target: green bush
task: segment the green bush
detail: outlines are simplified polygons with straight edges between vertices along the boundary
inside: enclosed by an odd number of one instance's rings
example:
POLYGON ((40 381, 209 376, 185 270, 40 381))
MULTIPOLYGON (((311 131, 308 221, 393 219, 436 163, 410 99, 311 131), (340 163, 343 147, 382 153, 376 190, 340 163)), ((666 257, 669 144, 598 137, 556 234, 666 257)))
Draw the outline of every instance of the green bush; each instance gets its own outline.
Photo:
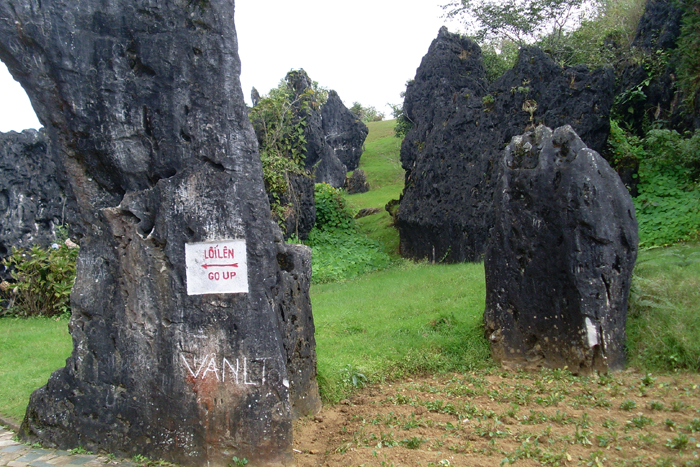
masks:
POLYGON ((377 242, 368 238, 357 230, 337 230, 333 231, 314 228, 310 233, 307 243, 312 249, 312 283, 326 283, 354 278, 371 271, 384 268, 391 264, 391 259, 383 250, 382 246, 377 242))
POLYGON ((700 185, 697 180, 700 173, 700 130, 691 135, 683 136, 673 130, 652 130, 642 139, 627 134, 613 121, 609 141, 613 155, 612 160, 614 164, 621 165, 637 163, 639 167, 638 195, 634 200, 639 229, 641 247, 661 246, 697 238, 700 233, 700 185))
POLYGON ((353 214, 343 197, 343 193, 341 189, 337 189, 326 183, 320 183, 315 185, 316 222, 315 228, 322 231, 347 231, 355 228, 355 226, 353 214))
POLYGON ((35 246, 28 250, 13 248, 12 254, 3 261, 10 270, 14 283, 2 282, 3 294, 8 301, 8 308, 2 314, 18 316, 48 316, 65 315, 70 313, 70 294, 75 278, 75 266, 78 254, 78 247, 70 248, 64 244, 60 245, 54 243, 53 247, 45 248, 35 246))

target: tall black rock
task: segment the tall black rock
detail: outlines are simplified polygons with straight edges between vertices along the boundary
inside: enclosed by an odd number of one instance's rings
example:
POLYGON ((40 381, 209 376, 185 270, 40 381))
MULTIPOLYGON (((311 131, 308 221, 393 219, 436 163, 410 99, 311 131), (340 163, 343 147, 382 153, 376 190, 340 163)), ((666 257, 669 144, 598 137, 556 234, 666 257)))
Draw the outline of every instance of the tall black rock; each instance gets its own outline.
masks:
MULTIPOLYGON (((265 194, 256 140, 241 94, 233 0, 154 2, 143 0, 107 0, 95 2, 8 0, 0 3, 0 58, 26 90, 50 141, 51 158, 65 171, 79 209, 79 227, 84 231, 73 292, 70 328, 75 347, 64 368, 54 372, 47 385, 33 392, 21 430, 21 438, 63 448, 77 447, 126 454, 138 453, 191 465, 226 466, 234 455, 247 458, 252 465, 292 464, 292 401, 299 399, 289 389, 314 390, 313 381, 299 382, 296 372, 314 378, 313 338, 308 297, 308 251, 281 245, 265 194), (305 326, 293 326, 292 317, 305 319, 305 326), (286 353, 302 345, 304 352, 286 353)), ((299 411, 314 410, 314 404, 306 404, 299 411)))
POLYGON ((614 74, 610 69, 589 70, 584 67, 561 68, 538 48, 523 48, 515 66, 492 84, 488 84, 480 50, 475 42, 442 29, 418 68, 415 80, 408 84, 404 104, 405 115, 414 123, 401 146, 401 162, 406 173, 405 186, 397 216, 402 256, 413 258, 426 258, 451 262, 474 261, 483 258, 492 217, 496 161, 501 151, 512 137, 540 123, 555 127, 570 123, 590 147, 600 151, 604 146, 609 130, 609 113, 613 98, 614 74))
MULTIPOLYGON (((303 118, 306 123, 304 130, 304 136, 306 141, 305 166, 314 176, 316 183, 327 183, 336 188, 342 188, 346 177, 347 169, 336 155, 331 146, 327 143, 323 127, 321 105, 302 105, 303 99, 297 99, 295 112, 298 118, 303 118)), ((304 70, 293 70, 288 73, 285 79, 293 91, 297 98, 312 89, 313 83, 304 70)))
POLYGON ((322 125, 326 140, 333 153, 346 167, 347 171, 355 170, 358 166, 363 150, 364 142, 369 131, 365 124, 346 108, 336 91, 330 90, 327 101, 322 108, 322 125))
POLYGON ((75 223, 77 217, 75 200, 71 193, 66 177, 51 158, 48 148, 49 142, 42 130, 26 130, 22 132, 0 133, 0 258, 7 256, 13 247, 20 248, 29 248, 34 245, 46 247, 57 240, 57 228, 75 223))
POLYGON ((623 369, 625 360, 624 348, 627 303, 638 242, 637 224, 631 197, 617 174, 601 156, 587 147, 568 124, 553 131, 544 126, 513 138, 500 159, 494 211, 495 221, 485 259, 486 287, 485 332, 490 341, 493 357, 506 367, 568 367, 574 374, 623 369))
POLYGON ((700 89, 682 90, 677 84, 679 57, 685 51, 677 51, 677 43, 681 33, 681 26, 685 8, 691 8, 690 4, 668 0, 647 0, 644 13, 640 19, 632 46, 637 49, 637 57, 626 62, 621 68, 617 82, 616 94, 620 96, 619 112, 628 127, 640 136, 644 135, 646 128, 653 124, 683 132, 700 128, 700 89), (687 92, 694 93, 690 97, 687 92), (640 60, 640 54, 644 59, 640 60))

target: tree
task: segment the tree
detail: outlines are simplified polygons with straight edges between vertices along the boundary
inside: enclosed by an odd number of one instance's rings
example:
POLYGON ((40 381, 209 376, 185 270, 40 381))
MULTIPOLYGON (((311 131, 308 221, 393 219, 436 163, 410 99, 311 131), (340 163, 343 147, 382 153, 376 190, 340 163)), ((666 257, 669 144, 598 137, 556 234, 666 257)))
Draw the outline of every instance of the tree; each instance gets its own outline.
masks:
POLYGON ((381 112, 377 111, 375 107, 372 106, 368 107, 364 107, 358 102, 353 102, 352 106, 349 110, 359 119, 365 123, 376 121, 382 121, 385 115, 381 112))
POLYGON ((566 29, 578 24, 598 7, 598 0, 517 0, 510 2, 503 2, 499 0, 453 0, 444 6, 447 18, 461 18, 467 26, 467 33, 482 43, 507 39, 521 46, 546 38, 552 41, 560 40, 566 29))

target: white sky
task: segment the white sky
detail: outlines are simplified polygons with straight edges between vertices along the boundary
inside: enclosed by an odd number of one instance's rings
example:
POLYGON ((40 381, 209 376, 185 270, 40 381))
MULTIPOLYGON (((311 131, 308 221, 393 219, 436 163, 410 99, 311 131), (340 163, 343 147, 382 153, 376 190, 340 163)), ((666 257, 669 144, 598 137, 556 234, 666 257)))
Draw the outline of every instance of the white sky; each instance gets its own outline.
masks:
MULTIPOLYGON (((262 96, 276 86, 289 70, 302 68, 324 88, 336 90, 348 108, 356 100, 364 106, 373 106, 391 118, 390 109, 386 103, 398 104, 402 102, 400 94, 405 88, 405 82, 413 78, 423 56, 444 22, 439 0, 429 2, 398 0, 357 0, 350 2, 332 2, 328 0, 237 0, 235 17, 242 68, 241 82, 246 101, 250 104, 250 92, 254 85, 262 96)), ((0 132, 41 127, 22 88, 12 79, 4 65, 0 64, 0 132)), ((453 31, 460 30, 455 23, 447 25, 453 31)))

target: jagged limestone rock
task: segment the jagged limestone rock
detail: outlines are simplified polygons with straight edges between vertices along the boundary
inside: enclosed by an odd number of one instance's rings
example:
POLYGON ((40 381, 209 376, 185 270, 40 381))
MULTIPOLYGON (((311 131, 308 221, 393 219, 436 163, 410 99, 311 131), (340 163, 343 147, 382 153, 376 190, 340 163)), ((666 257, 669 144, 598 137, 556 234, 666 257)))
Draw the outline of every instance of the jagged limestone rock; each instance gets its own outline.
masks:
MULTIPOLYGON (((213 0, 190 2, 154 2, 147 0, 109 0, 94 2, 10 0, 0 3, 0 57, 27 92, 50 141, 51 158, 64 170, 78 205, 80 228, 84 231, 73 292, 70 328, 74 343, 72 355, 31 398, 20 434, 23 439, 63 448, 77 447, 131 455, 137 453, 190 465, 227 466, 234 455, 249 460, 251 465, 292 465, 292 416, 295 387, 314 392, 315 382, 298 380, 299 369, 307 378, 315 377, 315 365, 305 252, 284 248, 276 241, 281 235, 271 220, 255 138, 242 96, 232 0, 213 0), (303 317, 307 325, 286 336, 284 330, 292 316, 303 317), (298 345, 304 346, 303 354, 287 354, 298 345)), ((314 410, 314 404, 306 404, 299 412, 314 410)))
POLYGON ((568 124, 553 131, 543 126, 513 138, 499 161, 499 174, 494 205, 495 221, 485 259, 486 285, 485 331, 495 359, 507 367, 566 367, 575 373, 624 369, 624 349, 627 305, 632 273, 637 254, 638 234, 632 199, 619 177, 604 159, 585 145, 568 124))
POLYGON ((483 258, 493 217, 492 206, 498 156, 511 138, 540 123, 555 127, 570 123, 590 147, 598 151, 604 147, 609 130, 609 113, 613 100, 614 76, 610 69, 589 70, 582 66, 562 68, 538 48, 523 47, 515 66, 492 84, 487 83, 481 51, 476 43, 442 28, 423 59, 414 79, 407 87, 403 109, 413 125, 401 144, 401 161, 405 172, 405 186, 397 216, 401 254, 406 257, 450 262, 477 261, 483 258))
POLYGON ((34 245, 46 247, 57 241, 57 228, 75 223, 76 217, 76 204, 65 175, 51 158, 48 149, 49 142, 43 130, 25 130, 20 133, 12 132, 0 133, 0 259, 10 254, 12 248, 30 248, 34 245))
POLYGON ((327 101, 323 106, 321 111, 322 117, 322 125, 326 140, 333 153, 346 167, 347 172, 357 169, 363 150, 364 143, 369 131, 365 124, 346 108, 336 91, 330 90, 327 101))

